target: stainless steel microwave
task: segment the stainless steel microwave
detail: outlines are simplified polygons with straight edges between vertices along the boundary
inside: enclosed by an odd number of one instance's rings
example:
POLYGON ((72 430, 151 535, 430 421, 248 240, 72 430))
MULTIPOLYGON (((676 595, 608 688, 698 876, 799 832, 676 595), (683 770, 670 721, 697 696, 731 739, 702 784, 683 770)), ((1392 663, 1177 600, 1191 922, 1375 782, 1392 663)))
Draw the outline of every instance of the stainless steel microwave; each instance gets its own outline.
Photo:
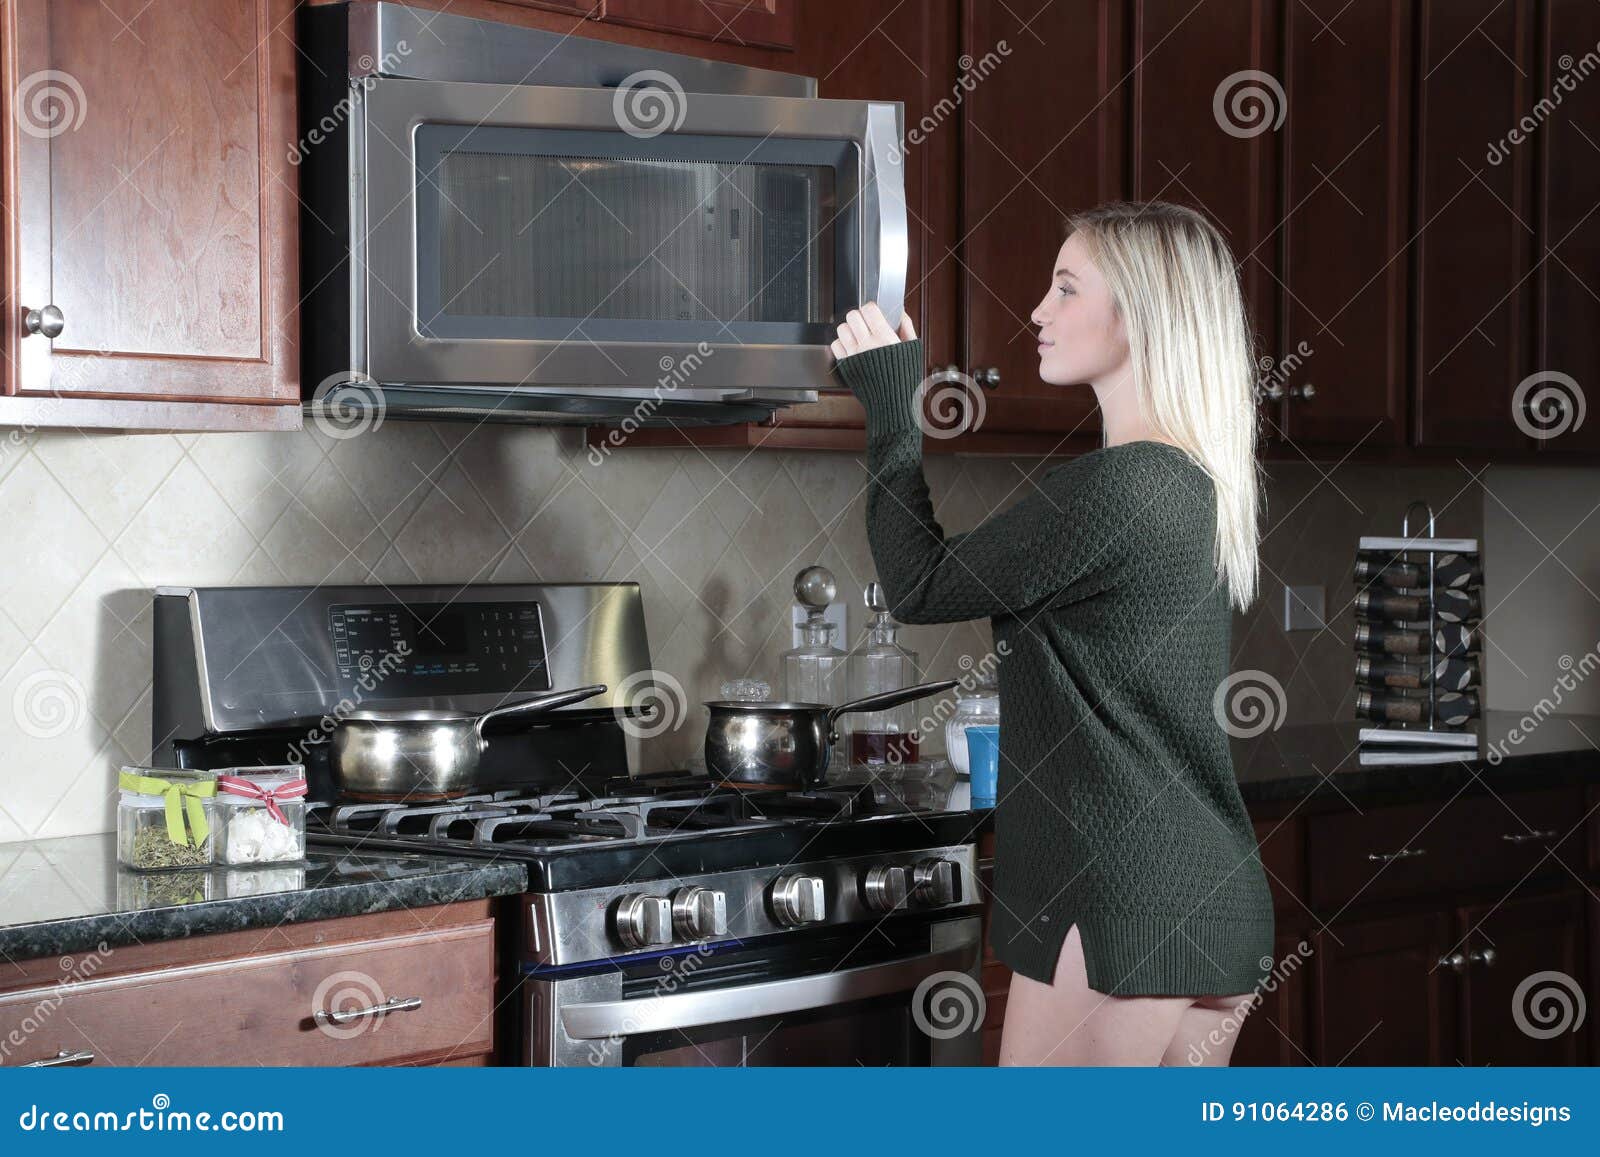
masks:
POLYGON ((300 9, 300 138, 295 147, 302 197, 302 364, 306 406, 327 406, 352 383, 378 393, 389 416, 564 422, 715 423, 758 419, 785 405, 813 399, 830 374, 829 342, 847 310, 876 299, 896 322, 904 300, 907 252, 900 103, 818 99, 815 79, 389 4, 361 2, 300 9))

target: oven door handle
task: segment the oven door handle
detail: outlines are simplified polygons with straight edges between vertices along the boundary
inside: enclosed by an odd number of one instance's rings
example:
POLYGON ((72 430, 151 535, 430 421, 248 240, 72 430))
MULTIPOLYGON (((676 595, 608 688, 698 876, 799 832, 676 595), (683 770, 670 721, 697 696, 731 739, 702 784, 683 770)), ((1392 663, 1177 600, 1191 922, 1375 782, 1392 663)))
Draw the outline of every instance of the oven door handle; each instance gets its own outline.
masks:
POLYGON ((674 1030, 794 1012, 910 990, 941 972, 958 972, 969 976, 978 954, 977 921, 958 943, 914 957, 822 974, 719 989, 645 998, 577 1004, 560 1009, 561 1026, 571 1040, 617 1039, 636 1033, 674 1030))

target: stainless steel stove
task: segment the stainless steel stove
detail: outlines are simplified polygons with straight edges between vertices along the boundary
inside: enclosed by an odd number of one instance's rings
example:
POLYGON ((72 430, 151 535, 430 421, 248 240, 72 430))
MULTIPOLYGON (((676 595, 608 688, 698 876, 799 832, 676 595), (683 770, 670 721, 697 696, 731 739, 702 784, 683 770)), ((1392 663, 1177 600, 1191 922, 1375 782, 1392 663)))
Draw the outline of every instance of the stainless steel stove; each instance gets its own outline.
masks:
MULTIPOLYGON (((688 773, 629 775, 624 728, 633 706, 608 696, 560 710, 547 725, 492 738, 480 766, 481 789, 449 801, 375 803, 340 800, 328 772, 319 723, 350 707, 352 663, 339 652, 336 611, 355 605, 394 607, 402 614, 537 602, 544 627, 542 677, 546 682, 637 687, 651 667, 636 584, 565 584, 470 587, 166 589, 156 599, 155 759, 183 766, 228 766, 303 756, 311 784, 310 835, 318 844, 516 860, 529 874, 505 971, 517 981, 507 997, 520 1002, 520 1059, 533 1065, 786 1064, 967 1064, 980 1057, 980 929, 975 820, 969 813, 912 808, 865 785, 794 792, 734 789, 688 773), (974 1010, 954 1032, 940 1016, 953 1002, 974 1010)), ((451 664, 419 660, 358 702, 363 707, 484 709, 526 687, 496 684, 493 670, 468 658, 451 664)))

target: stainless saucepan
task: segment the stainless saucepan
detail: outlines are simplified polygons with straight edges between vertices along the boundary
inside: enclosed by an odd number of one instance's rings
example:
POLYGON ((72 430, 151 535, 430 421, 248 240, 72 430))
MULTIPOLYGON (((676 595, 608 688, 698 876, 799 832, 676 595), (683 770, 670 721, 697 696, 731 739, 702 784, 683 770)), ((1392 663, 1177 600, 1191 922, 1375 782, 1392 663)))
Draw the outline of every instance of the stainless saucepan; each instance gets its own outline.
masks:
POLYGON ((710 717, 705 743, 705 761, 709 776, 736 785, 804 789, 822 784, 833 744, 837 741, 836 720, 846 713, 884 710, 956 687, 956 680, 946 680, 895 690, 833 706, 811 703, 723 701, 707 701, 710 717))
POLYGON ((473 786, 480 756, 487 744, 483 731, 485 723, 532 717, 606 692, 606 685, 595 685, 543 694, 477 714, 445 710, 375 710, 354 712, 338 722, 330 738, 330 768, 341 793, 355 798, 423 800, 452 798, 465 794, 473 786))

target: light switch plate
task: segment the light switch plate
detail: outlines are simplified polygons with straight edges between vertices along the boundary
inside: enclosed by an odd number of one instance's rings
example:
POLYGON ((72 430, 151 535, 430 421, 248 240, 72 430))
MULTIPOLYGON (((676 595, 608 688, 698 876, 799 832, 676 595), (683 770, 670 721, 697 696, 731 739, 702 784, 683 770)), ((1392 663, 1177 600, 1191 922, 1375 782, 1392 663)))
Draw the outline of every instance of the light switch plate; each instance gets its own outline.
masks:
POLYGON ((1284 585, 1284 631, 1320 629, 1325 626, 1325 588, 1321 585, 1292 586, 1284 585))
MULTIPOLYGON (((849 650, 850 644, 847 629, 847 605, 837 601, 828 605, 824 612, 824 619, 836 625, 832 643, 841 650, 849 650)), ((801 626, 807 619, 808 609, 797 602, 791 604, 792 647, 800 647, 803 641, 801 626)))

